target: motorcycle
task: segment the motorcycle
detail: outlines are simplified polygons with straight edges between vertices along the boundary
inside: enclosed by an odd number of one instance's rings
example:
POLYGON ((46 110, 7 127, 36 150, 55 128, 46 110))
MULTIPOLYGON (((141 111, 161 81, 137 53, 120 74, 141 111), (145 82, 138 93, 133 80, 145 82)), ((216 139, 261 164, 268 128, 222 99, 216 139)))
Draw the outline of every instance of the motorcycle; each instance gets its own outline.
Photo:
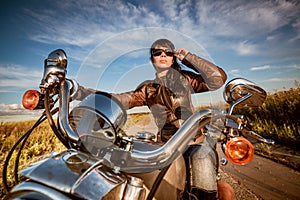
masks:
POLYGON ((248 121, 244 116, 233 114, 233 109, 238 106, 253 107, 262 105, 266 97, 266 92, 256 84, 243 78, 237 78, 230 81, 224 86, 224 99, 230 106, 228 111, 213 108, 200 110, 194 113, 181 127, 167 143, 161 144, 155 143, 155 134, 147 132, 139 132, 134 135, 127 135, 123 128, 127 118, 126 112, 115 98, 106 92, 99 92, 91 94, 70 111, 69 107, 70 101, 77 93, 79 86, 75 80, 66 78, 67 58, 66 54, 63 50, 59 49, 50 53, 44 63, 44 74, 40 86, 40 91, 32 90, 27 91, 23 97, 23 106, 28 110, 44 109, 44 113, 32 128, 17 141, 5 160, 3 172, 3 184, 8 193, 4 199, 128 199, 132 200, 159 199, 179 199, 179 191, 184 191, 187 182, 186 171, 186 166, 182 156, 195 137, 195 128, 203 129, 205 134, 217 133, 222 148, 228 160, 236 164, 244 165, 250 162, 254 154, 253 145, 245 138, 251 138, 271 145, 273 141, 262 137, 251 130, 248 121), (62 152, 50 154, 43 159, 26 167, 19 172, 24 181, 19 183, 18 177, 18 167, 15 168, 16 181, 17 185, 11 188, 7 182, 7 167, 13 152, 19 144, 23 146, 33 129, 47 119, 54 133, 67 149, 62 152), (58 113, 58 119, 56 124, 52 116, 58 113), (58 108, 54 107, 59 100, 58 108))

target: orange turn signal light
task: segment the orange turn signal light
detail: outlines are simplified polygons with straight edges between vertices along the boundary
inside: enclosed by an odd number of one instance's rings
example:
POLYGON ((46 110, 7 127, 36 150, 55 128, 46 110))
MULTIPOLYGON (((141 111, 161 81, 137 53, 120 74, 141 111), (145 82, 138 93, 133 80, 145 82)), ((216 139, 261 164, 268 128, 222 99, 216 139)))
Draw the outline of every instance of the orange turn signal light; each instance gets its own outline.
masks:
POLYGON ((22 103, 24 108, 29 110, 33 110, 37 108, 40 100, 40 95, 39 91, 35 90, 27 90, 24 94, 22 99, 22 103))
POLYGON ((225 149, 225 155, 227 156, 228 160, 234 163, 239 165, 243 165, 247 164, 253 159, 254 153, 254 148, 252 144, 246 139, 242 137, 237 137, 230 139, 227 143, 225 149))

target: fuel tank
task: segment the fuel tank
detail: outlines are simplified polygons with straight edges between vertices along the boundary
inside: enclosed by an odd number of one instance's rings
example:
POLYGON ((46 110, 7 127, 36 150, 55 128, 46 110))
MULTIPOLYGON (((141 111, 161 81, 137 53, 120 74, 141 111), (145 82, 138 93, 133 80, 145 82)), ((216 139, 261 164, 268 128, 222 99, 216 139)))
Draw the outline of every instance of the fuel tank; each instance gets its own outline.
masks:
MULTIPOLYGON (((33 181, 66 194, 72 195, 79 199, 122 199, 126 193, 132 177, 134 177, 142 179, 143 188, 146 190, 146 195, 151 190, 152 186, 160 171, 158 170, 149 173, 139 174, 128 174, 120 172, 116 172, 110 168, 104 165, 101 161, 81 152, 71 150, 67 150, 54 156, 52 156, 45 160, 39 162, 20 171, 21 175, 26 177, 33 181)), ((185 165, 183 157, 179 157, 169 168, 155 195, 155 199, 177 199, 184 189, 186 172, 185 169, 185 165)))
MULTIPOLYGON (((155 194, 155 199, 162 200, 175 199, 173 200, 180 199, 182 192, 184 191, 186 178, 186 171, 184 159, 181 155, 180 157, 175 160, 168 170, 157 191, 155 194)), ((146 190, 146 192, 147 196, 154 183, 160 171, 156 169, 156 171, 148 173, 140 174, 131 174, 134 176, 141 178, 144 182, 144 186, 146 190)))

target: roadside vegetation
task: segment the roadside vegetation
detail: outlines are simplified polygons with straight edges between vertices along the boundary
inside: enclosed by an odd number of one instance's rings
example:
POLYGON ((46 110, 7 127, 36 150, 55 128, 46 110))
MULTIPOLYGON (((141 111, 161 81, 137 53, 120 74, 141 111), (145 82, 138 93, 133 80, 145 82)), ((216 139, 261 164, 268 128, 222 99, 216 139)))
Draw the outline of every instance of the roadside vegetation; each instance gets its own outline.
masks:
MULTIPOLYGON (((65 148, 59 141, 53 133, 47 121, 45 121, 33 131, 23 149, 20 158, 19 169, 21 169, 26 165, 27 165, 52 152, 53 151, 61 151, 65 148)), ((0 160, 1 164, 0 171, 1 172, 0 176, 1 180, 0 197, 2 198, 4 195, 4 189, 2 181, 2 175, 4 162, 7 155, 10 150, 20 137, 23 135, 34 125, 35 121, 25 121, 23 122, 5 122, 7 123, 0 122, 0 160)), ((19 148, 16 150, 12 156, 12 160, 13 161, 9 162, 7 175, 8 179, 8 184, 13 186, 14 182, 14 161, 17 156, 17 152, 19 148)))
POLYGON ((253 125, 253 130, 264 137, 273 139, 276 143, 300 149, 300 85, 287 91, 283 91, 277 92, 273 94, 269 94, 265 102, 261 107, 253 108, 240 108, 235 110, 236 113, 242 114, 248 117, 253 125))
MULTIPOLYGON (((277 92, 273 94, 269 94, 265 103, 261 107, 255 108, 239 108, 234 112, 248 116, 253 125, 253 130, 264 137, 273 139, 277 144, 281 144, 286 146, 290 146, 299 150, 300 144, 300 87, 298 83, 296 87, 286 91, 277 92)), ((57 152, 62 151, 64 147, 55 136, 47 122, 44 122, 36 128, 30 136, 22 152, 19 168, 20 169, 32 162, 53 151, 57 152)), ((5 159, 9 151, 18 139, 32 127, 35 121, 27 121, 23 122, 0 122, 0 157, 1 167, 0 165, 1 179, 0 198, 3 198, 4 194, 2 180, 2 172, 5 159)), ((129 115, 125 128, 130 126, 145 118, 149 114, 147 113, 129 115)), ((14 163, 10 161, 8 168, 8 182, 10 185, 14 184, 13 168, 14 163)), ((17 152, 13 154, 13 158, 16 158, 17 152)), ((268 146, 263 148, 268 149, 268 146)))
POLYGON ((300 171, 300 96, 300 86, 298 82, 294 82, 296 87, 286 91, 280 91, 273 94, 269 94, 265 102, 261 107, 253 108, 239 108, 234 111, 248 117, 253 126, 252 130, 264 137, 272 139, 275 141, 275 145, 270 145, 259 143, 254 144, 256 154, 263 156, 285 165, 298 171, 300 171))
MULTIPOLYGON (((38 160, 43 158, 44 155, 48 155, 52 152, 59 152, 65 149, 63 145, 59 140, 54 134, 49 125, 47 121, 45 121, 34 130, 29 137, 29 138, 22 151, 20 158, 19 169, 21 169, 25 166, 38 160)), ((35 121, 25 121, 21 122, 0 122, 0 173, 1 171, 0 178, 0 200, 5 196, 2 180, 2 175, 4 162, 7 155, 10 150, 21 136, 23 135, 34 125, 35 121)), ((8 178, 8 183, 10 186, 15 184, 14 169, 14 162, 18 152, 19 148, 17 148, 13 155, 11 160, 7 168, 8 170, 7 176, 8 178)), ((129 127, 143 119, 149 114, 146 113, 139 114, 135 114, 129 115, 124 128, 129 127)))

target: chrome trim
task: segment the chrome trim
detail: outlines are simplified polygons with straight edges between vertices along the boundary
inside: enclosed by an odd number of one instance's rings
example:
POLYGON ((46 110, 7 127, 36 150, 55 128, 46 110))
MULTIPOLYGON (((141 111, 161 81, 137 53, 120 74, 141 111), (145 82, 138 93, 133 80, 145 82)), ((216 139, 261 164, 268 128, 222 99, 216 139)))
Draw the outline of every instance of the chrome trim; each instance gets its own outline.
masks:
POLYGON ((249 107, 257 107, 262 105, 266 98, 267 94, 265 90, 254 83, 248 80, 241 78, 235 78, 230 81, 226 84, 224 89, 223 94, 224 99, 227 103, 232 104, 229 110, 228 114, 231 114, 234 107, 238 105, 240 106, 249 107))
POLYGON ((126 190, 123 197, 123 200, 144 200, 146 195, 146 191, 144 187, 143 189, 143 180, 139 178, 130 176, 132 177, 129 177, 129 182, 126 187, 126 190))
POLYGON ((172 137, 169 141, 159 148, 152 150, 145 150, 145 151, 133 149, 130 156, 130 160, 126 160, 126 165, 121 167, 120 171, 126 172, 137 173, 143 173, 152 171, 160 169, 170 164, 181 155, 186 149, 188 145, 194 138, 196 133, 195 129, 199 127, 199 122, 204 119, 208 118, 212 114, 212 110, 208 109, 204 110, 200 110, 189 118, 179 129, 172 137))
POLYGON ((51 188, 44 186, 38 183, 32 182, 22 182, 22 183, 14 187, 10 192, 10 193, 4 198, 8 200, 13 198, 14 199, 17 197, 16 194, 23 194, 32 192, 36 192, 48 197, 51 199, 70 199, 70 197, 63 195, 64 194, 60 192, 51 188))
POLYGON ((244 131, 243 133, 247 136, 257 140, 264 143, 269 144, 273 144, 271 145, 275 144, 275 141, 271 139, 267 139, 261 136, 253 131, 244 131))
POLYGON ((68 120, 69 108, 69 100, 70 96, 69 94, 72 87, 72 83, 68 80, 61 82, 61 88, 60 92, 59 105, 60 110, 59 113, 59 124, 61 128, 61 131, 68 136, 69 139, 73 142, 77 142, 79 141, 79 137, 78 135, 71 127, 68 120))
POLYGON ((140 151, 136 151, 132 152, 132 157, 136 159, 139 159, 147 161, 152 160, 167 162, 170 160, 167 158, 173 158, 174 153, 177 153, 179 155, 183 153, 187 146, 193 139, 195 135, 196 134, 191 134, 190 132, 193 128, 195 124, 205 118, 212 113, 210 109, 204 109, 206 110, 201 110, 196 113, 189 118, 179 129, 167 143, 158 149, 153 151, 145 151, 147 152, 140 151))

